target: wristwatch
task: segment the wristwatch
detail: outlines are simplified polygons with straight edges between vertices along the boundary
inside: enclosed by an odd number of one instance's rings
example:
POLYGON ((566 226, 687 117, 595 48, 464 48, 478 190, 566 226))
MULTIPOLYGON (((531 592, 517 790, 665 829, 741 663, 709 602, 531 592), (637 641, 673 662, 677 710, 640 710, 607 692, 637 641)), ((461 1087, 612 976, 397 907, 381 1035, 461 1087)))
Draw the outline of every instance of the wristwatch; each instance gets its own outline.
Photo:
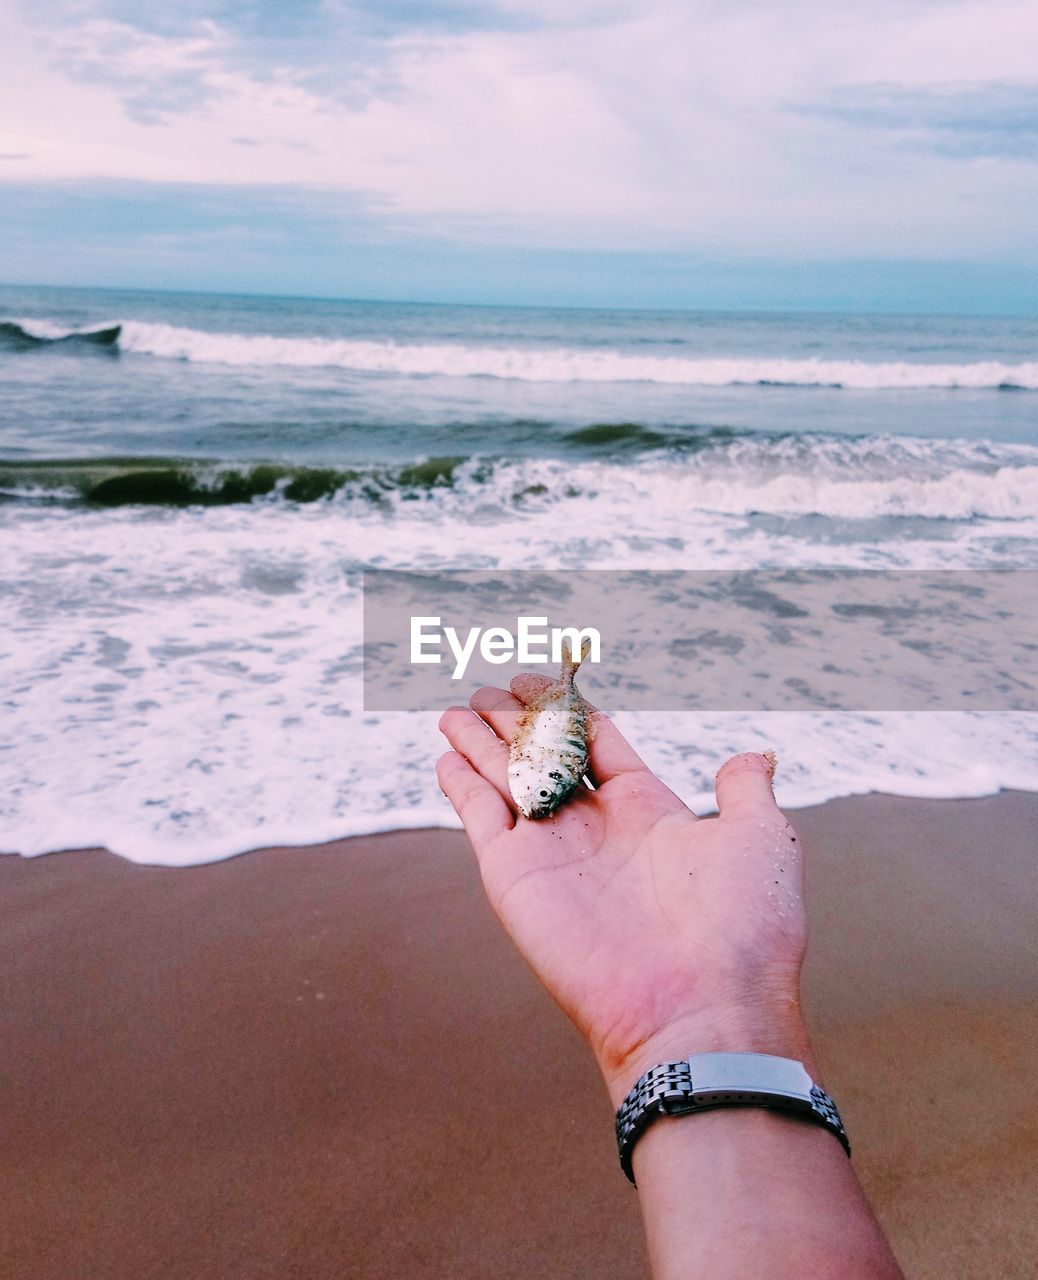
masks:
POLYGON ((827 1127, 838 1139, 849 1157, 850 1145, 835 1103, 812 1079, 801 1062, 770 1055, 754 1053, 707 1053, 658 1064, 640 1076, 616 1113, 616 1131, 621 1167, 631 1183, 635 1183, 631 1161, 634 1144, 651 1122, 659 1116, 679 1116, 726 1106, 748 1106, 781 1109, 827 1127))

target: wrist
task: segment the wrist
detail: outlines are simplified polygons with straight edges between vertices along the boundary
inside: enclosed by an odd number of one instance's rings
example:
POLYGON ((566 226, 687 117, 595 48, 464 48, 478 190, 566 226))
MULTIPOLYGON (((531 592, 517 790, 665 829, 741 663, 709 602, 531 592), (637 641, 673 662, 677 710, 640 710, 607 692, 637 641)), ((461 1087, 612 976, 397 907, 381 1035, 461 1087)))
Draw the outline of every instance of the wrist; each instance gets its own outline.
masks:
POLYGON ((744 1003, 704 1007, 674 1018, 621 1053, 598 1053, 598 1062, 615 1110, 642 1074, 662 1062, 680 1060, 695 1054, 718 1052, 769 1054, 802 1062, 811 1076, 817 1081, 817 1069, 797 995, 744 1003))

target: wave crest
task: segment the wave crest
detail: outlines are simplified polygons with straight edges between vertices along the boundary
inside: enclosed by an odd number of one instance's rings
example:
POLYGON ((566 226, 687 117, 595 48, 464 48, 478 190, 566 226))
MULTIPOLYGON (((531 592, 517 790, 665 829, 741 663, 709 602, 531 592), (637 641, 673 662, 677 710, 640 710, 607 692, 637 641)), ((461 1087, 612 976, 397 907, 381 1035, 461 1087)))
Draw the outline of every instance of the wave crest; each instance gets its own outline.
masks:
POLYGON ((941 388, 1038 389, 1038 361, 1014 365, 993 361, 958 364, 915 364, 901 361, 879 362, 753 357, 708 357, 646 356, 608 349, 529 349, 451 344, 400 344, 383 341, 280 337, 209 332, 129 321, 124 327, 122 349, 160 357, 235 365, 281 365, 295 367, 336 367, 357 372, 419 376, 482 377, 547 382, 645 382, 676 385, 722 386, 747 384, 878 389, 941 388))
POLYGON ((877 390, 942 389, 1038 390, 1038 361, 1011 364, 1000 361, 928 363, 750 356, 741 357, 648 355, 607 348, 527 348, 456 343, 397 343, 393 341, 228 333, 131 320, 87 331, 63 329, 45 320, 0 323, 0 344, 14 350, 54 345, 110 348, 159 358, 220 365, 301 368, 336 368, 356 373, 422 377, 485 378, 554 383, 615 383, 633 382, 712 387, 746 385, 877 390))
MULTIPOLYGON (((354 503, 403 511, 399 505, 431 500, 446 519, 466 521, 478 511, 530 511, 591 499, 603 509, 791 517, 815 515, 841 520, 886 517, 936 519, 1038 519, 1038 449, 1033 447, 885 437, 766 436, 723 434, 699 439, 696 450, 657 449, 615 461, 597 457, 586 440, 577 457, 498 459, 476 456, 429 457, 410 462, 349 467, 320 467, 273 463, 234 464, 195 459, 127 458, 0 463, 0 499, 84 503, 93 506, 223 506, 261 501, 354 503)), ((633 424, 606 424, 588 429, 595 447, 600 436, 638 437, 633 424)))

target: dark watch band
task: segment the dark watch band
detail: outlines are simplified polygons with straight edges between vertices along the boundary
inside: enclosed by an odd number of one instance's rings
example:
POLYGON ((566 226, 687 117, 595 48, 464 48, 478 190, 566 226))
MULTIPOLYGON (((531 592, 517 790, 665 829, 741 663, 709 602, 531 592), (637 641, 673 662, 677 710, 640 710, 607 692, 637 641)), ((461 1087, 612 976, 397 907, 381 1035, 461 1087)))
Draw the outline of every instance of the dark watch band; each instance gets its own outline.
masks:
POLYGON ((774 1108, 798 1114, 829 1129, 840 1141, 849 1157, 850 1146, 835 1103, 810 1077, 802 1063, 766 1054, 746 1053, 706 1053, 680 1060, 663 1062, 647 1071, 638 1079, 616 1114, 616 1131, 621 1165, 628 1179, 634 1183, 631 1159, 635 1142, 652 1121, 660 1116, 678 1116, 725 1106, 746 1106, 774 1108))

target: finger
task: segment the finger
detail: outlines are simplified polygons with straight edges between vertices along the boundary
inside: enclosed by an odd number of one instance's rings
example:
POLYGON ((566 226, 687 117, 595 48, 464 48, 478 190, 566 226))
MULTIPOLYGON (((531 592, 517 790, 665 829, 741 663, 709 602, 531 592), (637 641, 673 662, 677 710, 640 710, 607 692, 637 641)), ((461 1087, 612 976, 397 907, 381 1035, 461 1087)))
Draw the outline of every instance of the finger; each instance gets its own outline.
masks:
MULTIPOLYGON (((610 779, 623 773, 647 769, 644 763, 610 719, 590 703, 585 703, 592 713, 588 739, 590 773, 596 784, 600 786, 610 779)), ((520 674, 511 681, 511 690, 521 703, 529 702, 554 682, 544 677, 530 674, 520 674)))
POLYGON ((601 712, 592 709, 592 714, 589 739, 589 753, 592 778, 598 786, 621 774, 644 771, 648 768, 611 719, 601 712))
POLYGON ((513 827, 513 815, 498 790, 477 772, 463 756, 453 751, 442 756, 437 763, 437 775, 440 786, 460 818, 477 854, 496 837, 513 827))
POLYGON ((761 813, 768 814, 778 811, 772 786, 772 765, 763 754, 755 753, 743 753, 733 757, 724 763, 718 772, 715 787, 719 813, 722 818, 748 816, 761 813))
POLYGON ((439 727, 455 750, 462 756, 506 798, 509 794, 507 779, 508 747, 487 724, 471 709, 461 706, 455 706, 447 709, 440 718, 439 727))
POLYGON ((523 709, 523 703, 507 691, 493 687, 482 687, 474 692, 469 699, 469 704, 473 711, 487 723, 504 743, 509 743, 514 736, 518 719, 523 709))
POLYGON ((510 682, 511 693, 523 704, 529 703, 553 684, 553 680, 547 677, 528 673, 522 673, 512 678, 510 682))

